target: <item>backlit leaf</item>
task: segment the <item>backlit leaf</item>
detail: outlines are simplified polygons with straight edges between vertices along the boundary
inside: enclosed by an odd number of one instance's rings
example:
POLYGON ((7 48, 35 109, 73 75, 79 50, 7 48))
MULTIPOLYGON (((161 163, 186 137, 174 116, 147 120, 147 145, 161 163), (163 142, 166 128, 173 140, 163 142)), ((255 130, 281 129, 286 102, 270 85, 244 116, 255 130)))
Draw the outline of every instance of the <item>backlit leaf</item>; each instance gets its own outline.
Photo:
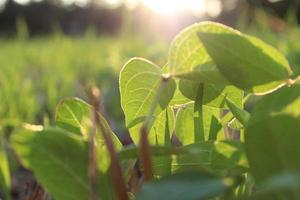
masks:
POLYGON ((200 25, 202 28, 198 31, 198 35, 205 47, 207 51, 223 75, 233 84, 241 89, 248 90, 254 93, 261 94, 268 93, 281 86, 286 82, 291 74, 291 70, 285 57, 274 48, 258 39, 241 33, 233 29, 221 24, 210 22, 205 22, 200 25))
MULTIPOLYGON (((162 83, 162 76, 161 69, 157 66, 149 61, 139 58, 135 58, 130 60, 125 64, 120 73, 120 79, 119 79, 121 98, 121 103, 124 113, 125 113, 126 125, 129 128, 145 120, 148 115, 155 97, 157 93, 158 89, 162 83)), ((165 109, 171 100, 174 94, 175 88, 175 84, 174 80, 170 79, 167 83, 166 87, 164 88, 160 97, 158 101, 158 105, 155 109, 153 117, 157 116, 161 111, 165 109)))

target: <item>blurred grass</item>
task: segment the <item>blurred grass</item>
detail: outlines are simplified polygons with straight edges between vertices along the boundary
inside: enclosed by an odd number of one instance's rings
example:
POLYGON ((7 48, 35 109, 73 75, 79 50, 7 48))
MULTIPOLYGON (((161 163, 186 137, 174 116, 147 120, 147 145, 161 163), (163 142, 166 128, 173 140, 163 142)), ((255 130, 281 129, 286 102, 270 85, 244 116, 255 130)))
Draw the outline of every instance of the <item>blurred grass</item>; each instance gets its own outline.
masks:
POLYGON ((13 39, 0 40, 0 112, 0 132, 7 132, 1 130, 10 127, 16 126, 23 122, 38 124, 53 124, 55 108, 59 101, 67 97, 79 97, 89 101, 86 93, 88 85, 95 84, 101 89, 107 114, 115 127, 123 127, 122 120, 123 116, 120 106, 118 88, 118 75, 119 71, 123 65, 129 58, 137 56, 147 58, 161 65, 165 64, 167 45, 163 42, 158 42, 146 41, 140 37, 119 36, 109 37, 110 36, 97 37, 92 34, 87 34, 83 37, 73 38, 58 34, 48 37, 28 39, 21 37, 13 39))

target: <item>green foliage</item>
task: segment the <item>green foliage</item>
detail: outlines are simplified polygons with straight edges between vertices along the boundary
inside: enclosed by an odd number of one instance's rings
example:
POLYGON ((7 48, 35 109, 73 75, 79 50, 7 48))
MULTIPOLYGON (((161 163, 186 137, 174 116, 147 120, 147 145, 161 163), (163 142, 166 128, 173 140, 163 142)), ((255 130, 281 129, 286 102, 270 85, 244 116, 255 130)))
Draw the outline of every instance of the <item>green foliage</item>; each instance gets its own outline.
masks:
POLYGON ((215 84, 215 83, 224 85, 229 83, 222 75, 206 51, 202 43, 198 40, 197 34, 202 28, 201 24, 195 24, 179 33, 170 46, 168 60, 170 73, 174 74, 175 76, 180 77, 187 79, 191 79, 202 82, 215 84))
MULTIPOLYGON (((125 113, 127 127, 129 128, 133 126, 142 121, 144 121, 150 111, 152 105, 152 101, 154 101, 157 93, 163 80, 163 77, 160 68, 154 64, 146 60, 138 58, 134 58, 136 59, 132 59, 126 63, 120 73, 120 85, 121 101, 122 107, 125 113)), ((166 108, 173 96, 175 88, 174 82, 170 81, 166 87, 160 92, 165 95, 160 96, 158 100, 158 106, 154 113, 154 117, 166 108)))
POLYGON ((250 117, 249 124, 246 130, 245 138, 247 152, 252 174, 253 174, 257 181, 262 181, 272 176, 272 175, 281 173, 285 171, 298 171, 300 166, 297 158, 299 154, 299 149, 298 145, 300 141, 299 133, 300 123, 299 113, 300 93, 300 87, 299 85, 288 88, 284 88, 264 97, 257 103, 256 108, 250 117))
POLYGON ((226 98, 226 103, 228 106, 230 110, 233 114, 239 121, 242 125, 246 126, 250 117, 250 114, 246 111, 237 107, 231 100, 227 99, 226 98))
MULTIPOLYGON (((125 124, 134 143, 129 147, 124 147, 111 129, 105 118, 96 110, 97 106, 92 106, 77 98, 64 99, 57 107, 55 117, 57 128, 45 128, 40 131, 18 129, 11 139, 13 149, 23 165, 32 171, 39 182, 57 200, 80 199, 91 199, 92 188, 96 188, 97 196, 102 199, 110 199, 127 200, 126 193, 122 198, 118 195, 121 187, 128 190, 130 197, 140 200, 155 199, 231 199, 299 199, 300 191, 299 173, 300 165, 299 159, 300 127, 300 86, 297 82, 297 72, 293 73, 286 58, 274 48, 258 39, 217 23, 203 22, 187 28, 176 37, 170 46, 167 64, 162 68, 143 58, 133 58, 124 65, 119 75, 119 85, 122 107, 125 117, 125 124), (97 187, 92 187, 89 175, 91 157, 90 151, 91 147, 96 147, 97 187), (118 162, 122 169, 122 174, 116 178, 111 172, 116 172, 118 162), (252 94, 253 99, 246 102, 244 94, 252 94), (92 133, 96 133, 96 142, 91 143, 92 133), (98 124, 93 117, 93 112, 100 119, 98 124), (126 186, 120 185, 124 178, 126 186), (113 145, 109 143, 107 138, 111 138, 113 145), (265 95, 259 98, 255 95, 265 95), (117 151, 116 157, 113 148, 117 151)), ((2 184, 9 187, 8 171, 5 154, 0 151, 2 176, 2 184)), ((32 89, 29 83, 29 92, 32 89)))
MULTIPOLYGON (((175 117, 172 109, 168 108, 155 117, 151 127, 148 134, 149 142, 154 145, 170 145, 171 143, 171 136, 174 129, 174 123, 175 117)), ((129 129, 130 134, 134 142, 138 145, 140 137, 140 132, 141 126, 144 124, 140 123, 129 129)))
MULTIPOLYGON (((235 103, 238 107, 243 107, 242 102, 242 100, 244 92, 241 90, 233 86, 229 86, 225 87, 221 85, 208 84, 204 84, 204 86, 201 96, 202 94, 202 104, 205 105, 212 107, 221 108, 225 107, 226 105, 224 101, 225 97, 229 99, 235 103)), ((196 99, 197 90, 199 86, 200 83, 195 81, 185 80, 180 80, 179 82, 179 86, 178 86, 180 91, 183 95, 191 100, 195 101, 196 99)))
POLYGON ((175 128, 176 135, 183 145, 191 144, 196 142, 200 140, 201 135, 196 135, 194 128, 194 118, 200 117, 200 121, 201 126, 199 128, 201 129, 200 134, 204 135, 204 140, 216 140, 219 135, 219 139, 220 138, 224 137, 222 130, 222 126, 219 121, 220 109, 212 107, 207 106, 203 106, 201 116, 197 116, 194 112, 194 103, 190 103, 184 105, 178 110, 176 119, 175 128))
POLYGON ((284 84, 291 74, 291 71, 288 62, 282 54, 272 47, 258 39, 241 33, 223 25, 208 22, 199 25, 203 27, 198 34, 206 49, 216 64, 218 68, 222 73, 231 83, 240 88, 254 93, 261 94, 269 92, 284 84), (238 48, 239 52, 235 52, 238 48))
POLYGON ((79 99, 67 99, 65 100, 64 100, 57 106, 55 119, 57 126, 58 126, 67 130, 74 133, 87 137, 87 130, 88 132, 87 124, 90 120, 89 119, 92 114, 89 105, 79 99), (86 117, 86 119, 83 118, 86 117))
MULTIPOLYGON (((56 119, 59 123, 57 124, 66 130, 56 129, 46 129, 40 132, 29 132, 14 134, 12 139, 12 143, 22 162, 25 166, 34 171, 37 178, 41 183, 45 187, 58 199, 88 199, 90 195, 90 183, 88 175, 89 159, 87 135, 78 135, 79 130, 88 134, 91 130, 91 122, 88 122, 92 112, 90 105, 79 99, 76 98, 72 99, 67 99, 61 102, 57 108, 56 119), (62 192, 61 185, 54 184, 61 180, 65 180, 63 184, 68 186, 62 192), (76 184, 72 183, 76 179, 76 184)), ((102 134, 97 133, 97 157, 99 178, 98 185, 100 189, 99 194, 103 199, 114 199, 114 192, 110 182, 109 173, 110 159, 107 148, 103 139, 102 134)), ((121 143, 110 129, 103 116, 99 114, 101 122, 112 137, 116 149, 121 149, 121 143)), ((124 168, 133 167, 129 165, 124 168)))
POLYGON ((14 135, 12 139, 12 143, 15 150, 22 162, 24 166, 34 171, 35 175, 41 184, 57 199, 89 199, 90 187, 87 171, 88 157, 88 151, 87 146, 81 139, 74 135, 68 134, 58 129, 47 129, 40 132, 24 132, 14 135), (62 185, 64 186, 62 190, 62 185))
POLYGON ((207 199, 212 198, 224 193, 231 185, 231 180, 223 180, 219 178, 211 176, 210 174, 206 174, 202 172, 194 171, 195 172, 189 172, 179 173, 169 176, 165 177, 157 181, 149 183, 144 184, 140 192, 137 197, 137 200, 148 200, 157 199, 176 200, 207 199))

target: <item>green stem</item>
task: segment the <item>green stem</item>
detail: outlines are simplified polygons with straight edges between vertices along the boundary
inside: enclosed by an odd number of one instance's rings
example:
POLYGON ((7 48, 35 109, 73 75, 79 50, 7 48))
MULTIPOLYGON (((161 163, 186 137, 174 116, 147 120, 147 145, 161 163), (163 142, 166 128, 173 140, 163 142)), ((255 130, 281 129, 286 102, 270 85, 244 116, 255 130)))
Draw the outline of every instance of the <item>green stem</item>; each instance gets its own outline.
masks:
POLYGON ((194 134, 195 140, 196 141, 205 141, 204 129, 203 122, 203 98, 204 84, 202 83, 200 83, 198 88, 196 97, 194 105, 194 130, 195 136, 194 134))

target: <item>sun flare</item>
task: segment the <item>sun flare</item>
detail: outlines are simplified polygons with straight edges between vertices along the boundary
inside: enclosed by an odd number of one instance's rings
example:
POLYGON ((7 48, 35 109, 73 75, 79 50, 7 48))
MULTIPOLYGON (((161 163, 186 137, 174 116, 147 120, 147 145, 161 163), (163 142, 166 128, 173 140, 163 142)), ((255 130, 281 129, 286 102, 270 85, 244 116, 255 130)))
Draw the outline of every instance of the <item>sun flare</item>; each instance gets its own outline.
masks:
POLYGON ((205 0, 142 0, 143 4, 152 10, 160 14, 165 15, 171 15, 176 14, 180 12, 188 10, 194 12, 198 12, 196 13, 203 14, 205 11, 205 0))

